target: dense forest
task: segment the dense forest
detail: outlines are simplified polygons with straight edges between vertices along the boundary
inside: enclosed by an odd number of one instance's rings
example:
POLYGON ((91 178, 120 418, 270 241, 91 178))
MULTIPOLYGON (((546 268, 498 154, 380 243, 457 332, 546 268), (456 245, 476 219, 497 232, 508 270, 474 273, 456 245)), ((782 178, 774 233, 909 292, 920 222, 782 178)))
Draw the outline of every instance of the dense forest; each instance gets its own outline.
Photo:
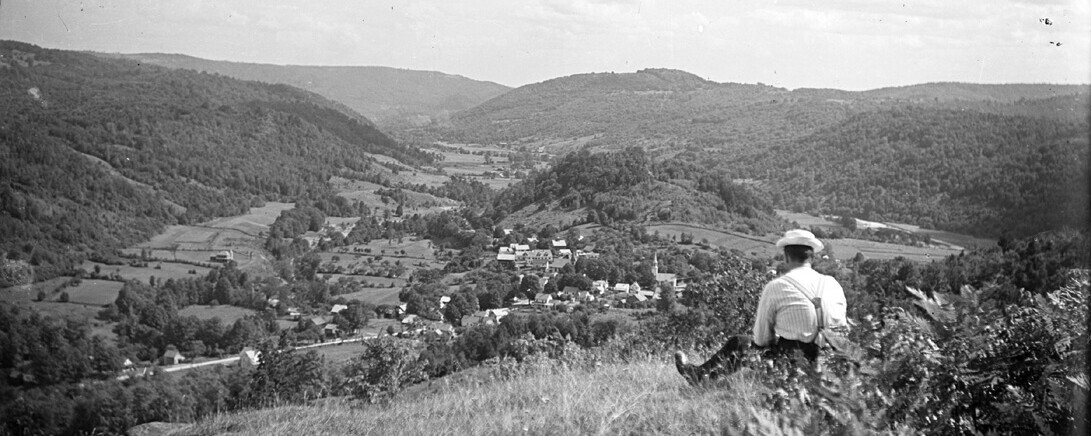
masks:
POLYGON ((263 201, 329 197, 328 178, 337 173, 381 182, 388 172, 371 157, 379 153, 412 165, 431 162, 431 154, 399 144, 372 127, 368 120, 318 96, 283 85, 267 85, 189 71, 179 71, 79 53, 43 49, 23 43, 2 42, 0 48, 4 61, 0 68, 0 90, 6 101, 0 109, 0 248, 7 258, 30 262, 38 279, 52 277, 72 267, 82 255, 125 246, 150 236, 165 224, 196 222, 218 216, 238 214, 263 201))
POLYGON ((765 190, 774 204, 792 209, 852 216, 869 220, 903 222, 985 236, 1027 236, 1046 229, 1079 228, 1087 225, 1088 123, 908 107, 863 113, 793 143, 772 146, 746 157, 722 162, 721 169, 768 183, 765 190))

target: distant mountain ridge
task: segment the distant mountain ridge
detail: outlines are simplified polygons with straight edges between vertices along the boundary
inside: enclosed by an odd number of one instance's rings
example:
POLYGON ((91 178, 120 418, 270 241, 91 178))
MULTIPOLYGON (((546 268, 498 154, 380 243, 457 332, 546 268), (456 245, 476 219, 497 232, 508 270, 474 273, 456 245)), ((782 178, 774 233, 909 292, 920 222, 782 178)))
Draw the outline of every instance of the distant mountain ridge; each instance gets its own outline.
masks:
POLYGON ((289 85, 314 92, 332 100, 340 102, 381 125, 411 124, 420 125, 445 120, 451 113, 472 107, 508 91, 508 87, 491 82, 474 80, 460 76, 437 72, 411 70, 372 66, 302 66, 247 63, 208 60, 185 55, 152 53, 134 54, 97 54, 101 56, 122 58, 172 68, 181 68, 220 74, 239 79, 289 85))
POLYGON ((499 145, 527 152, 570 153, 573 144, 596 151, 643 147, 656 164, 686 178, 695 171, 721 174, 764 191, 775 207, 912 223, 992 237, 1025 235, 1068 226, 1086 228, 1086 190, 1079 188, 1087 178, 1088 115, 1091 110, 1091 86, 1038 84, 982 85, 959 83, 935 83, 858 92, 826 89, 785 89, 759 84, 716 83, 678 70, 643 70, 632 73, 578 74, 521 87, 454 116, 450 126, 434 130, 437 136, 447 141, 499 145))

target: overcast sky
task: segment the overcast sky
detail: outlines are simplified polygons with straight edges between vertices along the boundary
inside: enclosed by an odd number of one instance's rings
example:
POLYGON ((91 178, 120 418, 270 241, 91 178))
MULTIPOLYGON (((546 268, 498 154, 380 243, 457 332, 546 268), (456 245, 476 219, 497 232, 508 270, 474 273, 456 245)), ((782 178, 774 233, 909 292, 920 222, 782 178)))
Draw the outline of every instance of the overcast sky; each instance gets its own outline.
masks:
POLYGON ((872 0, 809 1, 685 0, 433 0, 339 0, 323 1, 231 0, 0 0, 0 39, 13 39, 51 48, 128 53, 180 53, 208 59, 296 65, 369 65, 440 71, 515 87, 571 74, 593 72, 629 72, 648 67, 681 69, 718 82, 765 83, 789 88, 820 87, 856 90, 939 81, 986 83, 1091 83, 1091 0, 888 1, 872 0))

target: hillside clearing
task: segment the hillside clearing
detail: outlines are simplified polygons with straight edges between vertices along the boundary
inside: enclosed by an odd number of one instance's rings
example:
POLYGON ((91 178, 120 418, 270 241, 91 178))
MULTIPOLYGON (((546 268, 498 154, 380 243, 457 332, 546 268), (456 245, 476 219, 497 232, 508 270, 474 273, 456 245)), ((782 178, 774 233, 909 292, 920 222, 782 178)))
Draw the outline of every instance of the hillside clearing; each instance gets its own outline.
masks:
POLYGON ((194 316, 202 320, 207 320, 215 318, 219 318, 224 326, 230 326, 238 320, 255 313, 255 310, 235 306, 221 305, 216 306, 196 305, 191 305, 178 311, 179 317, 194 316))

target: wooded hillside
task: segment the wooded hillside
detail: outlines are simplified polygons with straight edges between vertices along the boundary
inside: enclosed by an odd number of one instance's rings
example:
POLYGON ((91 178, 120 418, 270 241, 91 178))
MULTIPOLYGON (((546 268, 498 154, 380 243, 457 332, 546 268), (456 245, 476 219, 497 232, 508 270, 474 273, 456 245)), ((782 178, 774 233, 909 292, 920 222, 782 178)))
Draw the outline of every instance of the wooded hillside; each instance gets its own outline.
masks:
POLYGON ((338 101, 382 125, 399 124, 426 124, 445 120, 451 113, 472 107, 509 90, 506 86, 444 73, 369 66, 311 66, 258 64, 209 60, 175 54, 135 54, 131 55, 110 55, 171 68, 180 68, 219 74, 240 79, 288 85, 311 91, 330 99, 338 101))
POLYGON ((643 147, 655 163, 687 162, 702 171, 740 178, 768 193, 773 207, 908 223, 993 237, 1029 235, 1044 230, 1086 226, 1089 87, 1084 85, 985 85, 941 83, 859 92, 819 89, 787 90, 768 86, 710 82, 678 70, 644 70, 634 73, 577 75, 525 86, 455 116, 452 128, 435 132, 447 140, 526 147, 587 138, 586 148, 616 150, 633 146, 643 147))
POLYGON ((173 70, 72 52, 49 50, 18 42, 0 42, 0 93, 5 97, 0 112, 0 249, 9 258, 30 261, 39 279, 59 274, 87 254, 125 246, 151 235, 166 224, 199 222, 208 218, 242 213, 253 203, 276 199, 288 200, 304 194, 317 199, 328 192, 327 181, 336 173, 379 180, 383 173, 372 156, 379 153, 409 164, 431 162, 431 155, 399 144, 371 126, 366 119, 316 95, 283 85, 267 85, 188 71, 173 70))

